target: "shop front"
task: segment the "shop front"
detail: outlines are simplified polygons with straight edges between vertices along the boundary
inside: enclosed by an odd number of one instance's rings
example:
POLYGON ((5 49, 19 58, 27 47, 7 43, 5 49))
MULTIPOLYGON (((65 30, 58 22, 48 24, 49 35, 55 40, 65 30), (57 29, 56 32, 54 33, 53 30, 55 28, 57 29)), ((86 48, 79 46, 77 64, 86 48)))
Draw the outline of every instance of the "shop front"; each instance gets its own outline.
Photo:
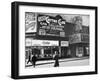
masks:
POLYGON ((58 46, 32 46, 32 54, 34 54, 39 58, 52 58, 54 53, 56 52, 54 51, 59 51, 58 46))
POLYGON ((71 51, 71 56, 74 57, 78 57, 89 56, 89 35, 85 34, 77 33, 79 34, 74 34, 70 36, 70 41, 69 39, 70 43, 70 46, 69 47, 71 51))
POLYGON ((79 57, 85 56, 89 56, 89 48, 88 44, 84 43, 86 44, 80 43, 82 44, 78 44, 76 47, 76 56, 79 57))
POLYGON ((68 41, 61 41, 61 57, 65 58, 69 57, 68 48, 69 44, 68 41))
MULTIPOLYGON (((34 17, 35 21, 33 19, 32 22, 33 21, 35 26, 33 27, 35 28, 30 28, 34 30, 32 33, 32 31, 26 33, 26 40, 25 38, 26 42, 25 41, 26 45, 26 48, 25 46, 26 54, 27 58, 30 54, 31 52, 31 55, 34 54, 39 58, 41 59, 44 58, 53 58, 53 53, 54 55, 55 51, 59 54, 59 57, 67 57, 68 55, 68 40, 66 36, 65 35, 65 28, 66 20, 65 20, 59 15, 52 16, 43 14, 41 13, 42 14, 37 13, 37 15, 35 15, 31 13, 30 15, 35 16, 37 17, 34 17), (33 36, 32 35, 29 39, 28 37, 30 36, 27 36, 28 35, 27 33, 31 33, 33 36), (36 33, 37 34, 33 35, 33 32, 36 33), (27 51, 31 50, 30 51, 30 52, 27 51)), ((27 20, 28 24, 25 25, 30 26, 31 21, 30 23, 29 24, 30 19, 28 22, 27 20)), ((28 15, 27 17, 29 17, 28 15)))
POLYGON ((29 44, 29 39, 27 39, 28 41, 26 41, 26 53, 27 53, 26 56, 30 55, 28 54, 28 50, 31 50, 30 54, 31 53, 31 55, 35 54, 40 60, 41 58, 52 58, 53 57, 53 55, 55 53, 56 50, 58 53, 59 54, 59 41, 54 41, 54 40, 36 40, 36 39, 30 39, 30 44, 29 44), (28 55, 27 55, 28 54, 28 55))

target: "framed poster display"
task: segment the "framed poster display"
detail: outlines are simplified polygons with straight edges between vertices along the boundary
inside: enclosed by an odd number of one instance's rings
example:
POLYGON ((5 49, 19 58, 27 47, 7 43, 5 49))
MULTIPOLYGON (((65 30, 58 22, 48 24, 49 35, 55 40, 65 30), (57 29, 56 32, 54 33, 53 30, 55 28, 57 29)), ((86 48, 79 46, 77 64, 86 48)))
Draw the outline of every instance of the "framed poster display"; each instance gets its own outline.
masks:
POLYGON ((35 78, 50 77, 69 76, 76 75, 97 74, 97 7, 95 6, 89 6, 71 5, 42 3, 21 2, 12 2, 12 30, 12 41, 11 68, 11 77, 15 79, 35 78))

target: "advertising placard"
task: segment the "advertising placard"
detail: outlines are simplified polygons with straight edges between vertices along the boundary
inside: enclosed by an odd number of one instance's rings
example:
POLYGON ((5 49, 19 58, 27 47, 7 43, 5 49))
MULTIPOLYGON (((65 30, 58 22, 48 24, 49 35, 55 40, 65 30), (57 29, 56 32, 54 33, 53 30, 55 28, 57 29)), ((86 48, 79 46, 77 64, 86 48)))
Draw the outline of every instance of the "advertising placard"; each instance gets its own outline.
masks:
POLYGON ((52 36, 65 37, 64 27, 65 23, 65 20, 64 19, 51 16, 47 15, 38 15, 37 24, 38 22, 37 26, 38 25, 39 30, 38 34, 41 35, 52 36))
POLYGON ((36 21, 37 17, 36 13, 30 12, 25 12, 25 32, 27 33, 31 33, 36 32, 37 28, 36 26, 37 22, 36 21))
POLYGON ((68 47, 69 44, 68 41, 61 41, 61 46, 68 47))
POLYGON ((72 43, 77 43, 81 42, 81 34, 79 33, 80 34, 76 34, 70 35, 69 40, 69 41, 72 45, 72 43))

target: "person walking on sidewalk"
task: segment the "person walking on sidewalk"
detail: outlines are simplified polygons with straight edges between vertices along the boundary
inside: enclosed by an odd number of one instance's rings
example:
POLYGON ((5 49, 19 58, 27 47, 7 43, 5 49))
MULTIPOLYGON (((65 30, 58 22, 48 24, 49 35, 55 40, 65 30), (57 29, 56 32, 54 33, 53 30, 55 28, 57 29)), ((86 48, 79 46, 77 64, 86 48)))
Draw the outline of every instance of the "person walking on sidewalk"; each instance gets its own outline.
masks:
POLYGON ((59 59, 58 61, 59 57, 57 53, 57 51, 55 51, 54 57, 53 57, 55 61, 54 66, 55 67, 59 67, 59 59))
POLYGON ((32 64, 35 69, 35 67, 37 59, 36 55, 34 53, 32 59, 32 64))
POLYGON ((31 51, 30 50, 28 51, 29 55, 27 63, 27 65, 30 61, 31 63, 31 51))

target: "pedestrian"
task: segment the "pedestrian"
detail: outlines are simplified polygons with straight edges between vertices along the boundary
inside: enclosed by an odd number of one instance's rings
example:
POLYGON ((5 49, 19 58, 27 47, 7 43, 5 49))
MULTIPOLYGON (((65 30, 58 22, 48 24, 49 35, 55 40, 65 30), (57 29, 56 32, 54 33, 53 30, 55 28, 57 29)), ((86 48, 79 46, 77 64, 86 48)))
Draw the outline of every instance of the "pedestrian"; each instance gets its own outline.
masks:
POLYGON ((31 63, 31 54, 30 50, 28 51, 29 55, 27 63, 27 65, 30 61, 31 63))
POLYGON ((59 59, 58 61, 59 57, 57 53, 58 52, 55 52, 54 57, 53 57, 55 61, 54 66, 55 67, 59 67, 59 59))
POLYGON ((32 59, 32 64, 35 69, 35 67, 37 59, 36 55, 34 53, 32 59))

